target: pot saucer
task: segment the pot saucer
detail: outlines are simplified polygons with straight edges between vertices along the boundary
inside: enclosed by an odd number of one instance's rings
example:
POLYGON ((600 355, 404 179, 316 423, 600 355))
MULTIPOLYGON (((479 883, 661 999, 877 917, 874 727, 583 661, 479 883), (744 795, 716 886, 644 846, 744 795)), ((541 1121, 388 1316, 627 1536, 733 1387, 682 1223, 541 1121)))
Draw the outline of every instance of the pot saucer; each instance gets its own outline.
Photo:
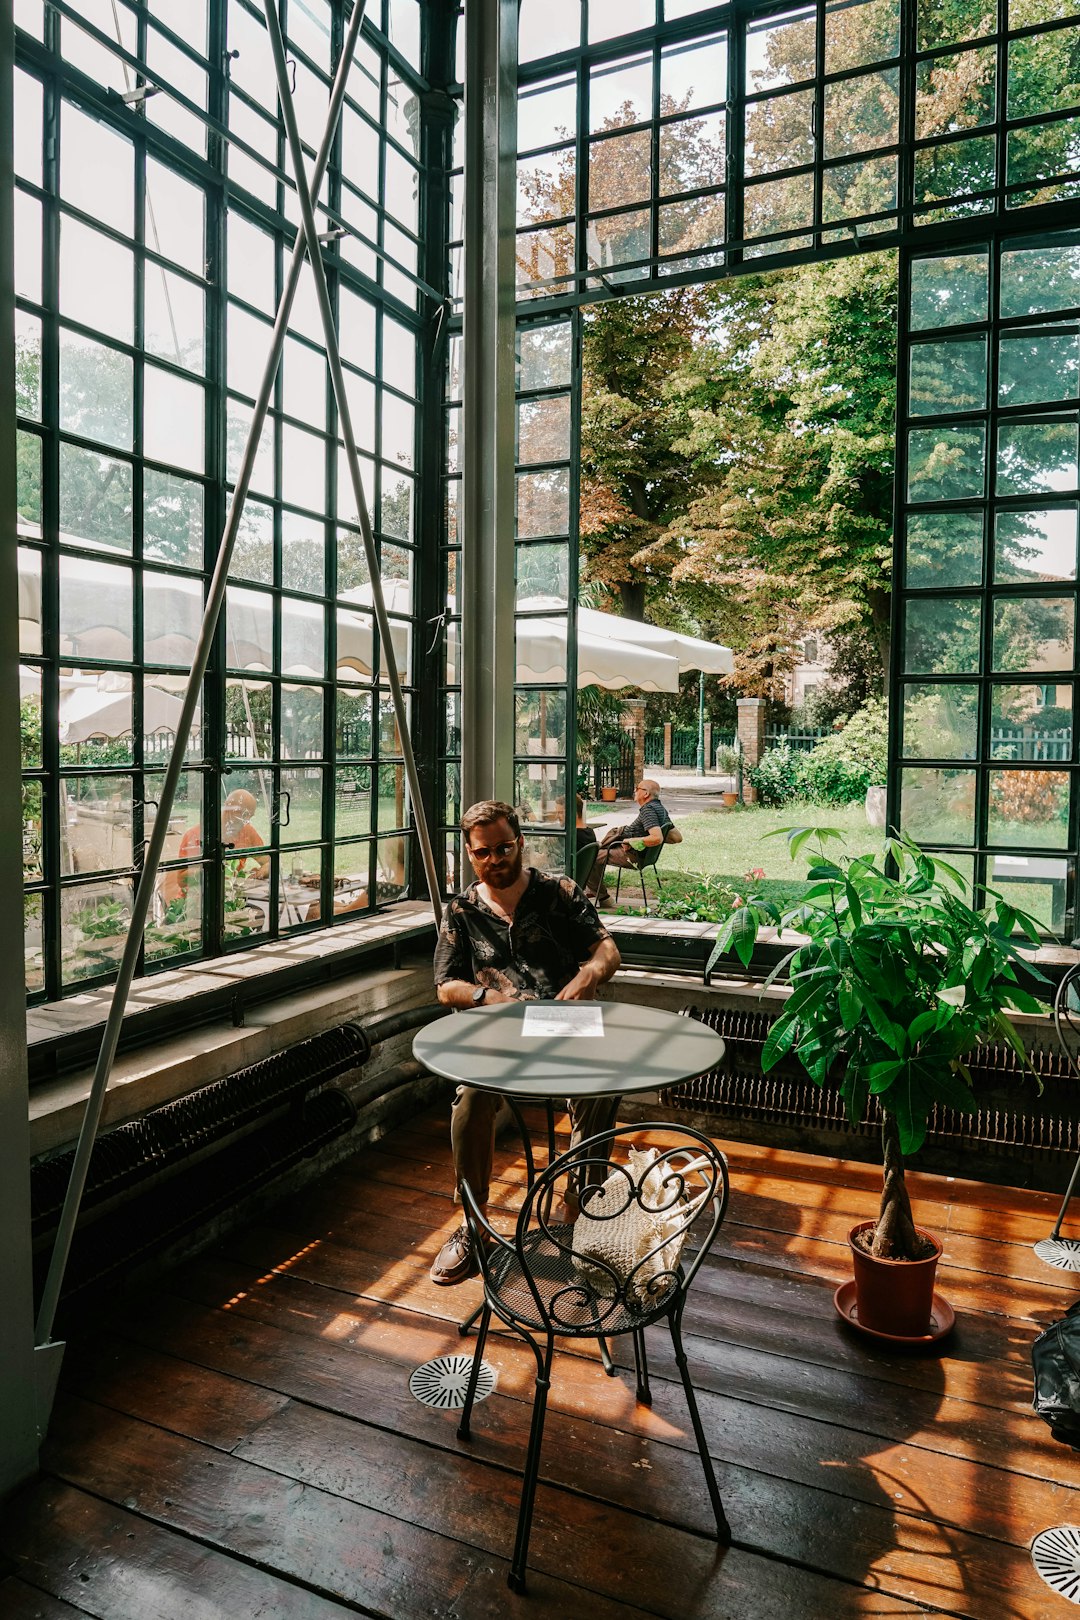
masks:
POLYGON ((834 1305, 841 1319, 860 1332, 878 1341, 902 1346, 919 1347, 933 1344, 944 1338, 952 1329, 955 1323, 955 1312, 948 1302, 935 1292, 933 1298, 929 1332, 923 1335, 909 1336, 891 1334, 868 1326, 858 1320, 856 1306, 856 1285, 853 1278, 838 1287, 834 1295, 834 1305))

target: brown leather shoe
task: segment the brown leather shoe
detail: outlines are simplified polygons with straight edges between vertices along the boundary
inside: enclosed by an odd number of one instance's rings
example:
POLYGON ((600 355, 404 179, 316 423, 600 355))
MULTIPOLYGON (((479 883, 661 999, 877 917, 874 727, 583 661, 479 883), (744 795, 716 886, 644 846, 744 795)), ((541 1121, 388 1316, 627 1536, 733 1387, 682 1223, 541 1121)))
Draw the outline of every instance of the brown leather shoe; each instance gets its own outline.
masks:
POLYGON ((452 1286, 469 1279, 479 1272, 479 1262, 467 1224, 463 1222, 445 1242, 431 1267, 430 1276, 433 1283, 442 1286, 452 1286))

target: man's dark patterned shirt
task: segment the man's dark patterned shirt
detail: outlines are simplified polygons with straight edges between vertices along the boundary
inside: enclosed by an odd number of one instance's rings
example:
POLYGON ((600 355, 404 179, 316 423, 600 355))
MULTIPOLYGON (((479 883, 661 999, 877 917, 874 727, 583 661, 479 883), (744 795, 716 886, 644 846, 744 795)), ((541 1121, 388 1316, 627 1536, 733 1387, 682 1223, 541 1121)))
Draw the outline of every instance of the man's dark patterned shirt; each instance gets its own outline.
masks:
POLYGON ((600 941, 611 937, 590 902, 570 878, 555 878, 530 867, 529 880, 510 925, 485 904, 475 881, 446 904, 434 959, 434 978, 437 986, 451 980, 472 982, 524 999, 553 999, 573 978, 600 941))

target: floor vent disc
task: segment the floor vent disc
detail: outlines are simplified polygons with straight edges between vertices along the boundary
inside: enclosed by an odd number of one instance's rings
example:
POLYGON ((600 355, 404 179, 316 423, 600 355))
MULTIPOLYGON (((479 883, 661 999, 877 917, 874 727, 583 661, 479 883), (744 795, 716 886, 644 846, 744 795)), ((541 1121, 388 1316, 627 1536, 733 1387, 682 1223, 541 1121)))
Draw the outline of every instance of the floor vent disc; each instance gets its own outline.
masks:
MULTIPOLYGON (((440 1357, 425 1363, 415 1369, 409 1380, 410 1391, 418 1401, 430 1407, 445 1409, 459 1409, 464 1407, 473 1358, 465 1353, 440 1357)), ((484 1360, 481 1364, 475 1397, 476 1402, 485 1399, 496 1389, 497 1371, 484 1360)))
POLYGON ((1040 1533, 1032 1541, 1031 1554, 1036 1571, 1053 1590, 1075 1605, 1080 1605, 1080 1529, 1072 1526, 1050 1528, 1040 1533))
POLYGON ((1048 1237, 1035 1244, 1034 1251, 1038 1258, 1049 1265, 1064 1271, 1080 1271, 1080 1240, 1074 1239, 1048 1237))

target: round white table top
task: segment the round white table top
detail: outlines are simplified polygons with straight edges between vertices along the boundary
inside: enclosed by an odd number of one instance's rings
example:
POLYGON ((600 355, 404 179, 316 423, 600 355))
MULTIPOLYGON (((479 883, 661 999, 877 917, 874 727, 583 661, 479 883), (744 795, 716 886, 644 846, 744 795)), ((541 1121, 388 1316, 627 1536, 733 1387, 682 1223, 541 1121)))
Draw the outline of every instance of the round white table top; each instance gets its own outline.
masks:
POLYGON ((436 1075, 483 1089, 527 1097, 577 1097, 631 1093, 679 1083, 721 1063, 725 1049, 723 1039, 699 1021, 644 1005, 610 1001, 565 1002, 535 1001, 504 1003, 450 1014, 418 1031, 413 1044, 414 1057, 436 1075))

